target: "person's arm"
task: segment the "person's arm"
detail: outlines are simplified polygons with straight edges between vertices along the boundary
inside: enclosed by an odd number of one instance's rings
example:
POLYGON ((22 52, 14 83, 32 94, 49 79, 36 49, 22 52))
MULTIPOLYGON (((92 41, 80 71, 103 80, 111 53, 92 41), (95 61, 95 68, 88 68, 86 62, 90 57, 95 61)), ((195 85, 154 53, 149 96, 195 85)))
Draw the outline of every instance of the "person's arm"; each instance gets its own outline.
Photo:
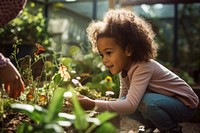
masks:
POLYGON ((126 99, 122 100, 111 101, 97 100, 92 100, 87 97, 80 97, 79 100, 81 105, 85 110, 89 110, 95 108, 95 110, 99 112, 108 111, 115 112, 121 115, 127 115, 133 113, 137 108, 145 92, 152 75, 153 70, 153 66, 150 65, 152 64, 145 63, 141 63, 134 66, 129 74, 131 74, 128 76, 132 77, 130 80, 130 86, 128 92, 126 96, 126 99))
POLYGON ((140 102, 142 98, 151 79, 154 68, 153 67, 150 63, 142 62, 144 63, 138 63, 131 67, 129 71, 126 79, 124 79, 124 83, 125 83, 128 88, 129 86, 128 92, 126 96, 126 99, 113 101, 109 101, 95 100, 95 109, 99 112, 108 111, 115 112, 121 115, 127 115, 132 113, 137 109, 140 102))
POLYGON ((95 105, 95 101, 85 96, 81 96, 83 95, 79 96, 78 95, 78 99, 80 104, 84 110, 90 110, 94 109, 95 105))
POLYGON ((4 87, 6 91, 9 95, 9 97, 14 98, 19 97, 22 91, 23 92, 24 90, 24 82, 22 80, 21 76, 16 68, 10 61, 7 57, 6 59, 0 52, 0 77, 1 81, 4 85, 4 87))
POLYGON ((119 99, 127 95, 128 91, 123 82, 122 83, 122 78, 120 73, 120 91, 118 99, 119 97, 119 99))

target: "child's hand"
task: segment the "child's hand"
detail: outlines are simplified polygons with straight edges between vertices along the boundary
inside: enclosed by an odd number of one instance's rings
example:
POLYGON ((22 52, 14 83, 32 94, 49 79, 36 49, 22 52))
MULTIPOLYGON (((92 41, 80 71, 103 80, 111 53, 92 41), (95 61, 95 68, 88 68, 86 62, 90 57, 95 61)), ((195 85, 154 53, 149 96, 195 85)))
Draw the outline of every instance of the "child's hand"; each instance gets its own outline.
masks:
POLYGON ((14 98, 16 98, 20 96, 21 92, 24 92, 24 82, 23 82, 19 73, 15 67, 11 62, 8 62, 7 66, 4 68, 0 70, 0 76, 1 80, 5 87, 6 92, 9 94, 9 97, 14 98))
MULTIPOLYGON (((77 97, 81 106, 84 110, 91 110, 95 107, 95 103, 94 100, 91 99, 85 96, 81 95, 77 95, 77 97)), ((67 108, 71 108, 73 105, 72 106, 71 94, 70 93, 66 93, 65 96, 67 98, 65 104, 67 107, 67 108)))
POLYGON ((84 110, 91 110, 95 107, 95 103, 94 100, 91 99, 87 97, 82 95, 79 95, 77 96, 80 103, 80 104, 84 110))

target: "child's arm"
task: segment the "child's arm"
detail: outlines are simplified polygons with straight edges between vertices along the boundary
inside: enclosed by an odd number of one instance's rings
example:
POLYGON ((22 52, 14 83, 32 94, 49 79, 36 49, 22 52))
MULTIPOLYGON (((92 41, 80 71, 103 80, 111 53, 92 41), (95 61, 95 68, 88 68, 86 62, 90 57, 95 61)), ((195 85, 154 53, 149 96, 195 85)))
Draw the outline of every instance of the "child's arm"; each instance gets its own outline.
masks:
POLYGON ((94 109, 95 105, 95 101, 85 96, 81 96, 83 95, 79 96, 78 95, 78 99, 80 103, 80 105, 81 105, 83 109, 87 110, 91 110, 94 109))

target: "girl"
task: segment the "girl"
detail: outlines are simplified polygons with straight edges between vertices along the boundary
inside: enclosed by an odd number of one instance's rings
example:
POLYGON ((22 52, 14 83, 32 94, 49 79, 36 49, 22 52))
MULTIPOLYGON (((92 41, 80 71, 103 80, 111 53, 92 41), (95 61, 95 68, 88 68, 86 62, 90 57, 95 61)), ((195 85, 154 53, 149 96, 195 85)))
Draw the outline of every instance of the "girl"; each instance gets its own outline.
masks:
POLYGON ((190 119, 198 106, 199 100, 197 96, 188 84, 175 74, 156 61, 154 60, 157 54, 157 45, 154 41, 154 33, 149 24, 141 18, 137 16, 131 11, 123 9, 116 10, 110 10, 104 15, 103 21, 91 22, 87 30, 88 36, 94 51, 98 52, 102 58, 103 63, 112 74, 120 74, 120 91, 119 100, 113 101, 92 100, 87 97, 79 97, 80 104, 85 110, 95 108, 98 112, 108 111, 115 112, 121 115, 128 115, 144 124, 147 130, 144 132, 152 132, 156 127, 162 132, 181 132, 181 128, 178 123, 186 121, 190 119))

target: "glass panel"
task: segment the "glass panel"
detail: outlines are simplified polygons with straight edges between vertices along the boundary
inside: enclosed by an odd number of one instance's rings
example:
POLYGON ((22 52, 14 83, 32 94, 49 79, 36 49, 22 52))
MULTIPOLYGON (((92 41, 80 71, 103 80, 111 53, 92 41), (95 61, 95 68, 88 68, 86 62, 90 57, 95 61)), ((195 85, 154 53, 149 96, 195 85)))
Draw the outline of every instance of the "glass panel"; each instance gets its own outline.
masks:
POLYGON ((134 11, 140 14, 141 15, 148 17, 157 17, 161 18, 172 17, 174 16, 174 5, 170 4, 159 4, 149 5, 143 4, 140 6, 135 6, 133 7, 133 11, 134 11))
POLYGON ((135 12, 140 16, 143 16, 146 20, 152 24, 153 30, 157 33, 156 37, 160 50, 159 48, 158 58, 163 61, 166 62, 171 62, 173 57, 174 30, 173 31, 174 23, 174 5, 172 4, 158 4, 150 5, 142 4, 144 5, 135 6, 131 9, 135 12), (164 53, 166 54, 163 54, 164 53))
MULTIPOLYGON (((67 8, 73 11, 86 16, 90 18, 93 18, 93 0, 89 1, 82 1, 69 3, 65 4, 65 8, 67 8)), ((97 19, 102 18, 102 14, 106 11, 107 11, 108 7, 108 1, 103 0, 101 1, 97 0, 96 3, 97 1, 97 13, 96 15, 97 19)))

